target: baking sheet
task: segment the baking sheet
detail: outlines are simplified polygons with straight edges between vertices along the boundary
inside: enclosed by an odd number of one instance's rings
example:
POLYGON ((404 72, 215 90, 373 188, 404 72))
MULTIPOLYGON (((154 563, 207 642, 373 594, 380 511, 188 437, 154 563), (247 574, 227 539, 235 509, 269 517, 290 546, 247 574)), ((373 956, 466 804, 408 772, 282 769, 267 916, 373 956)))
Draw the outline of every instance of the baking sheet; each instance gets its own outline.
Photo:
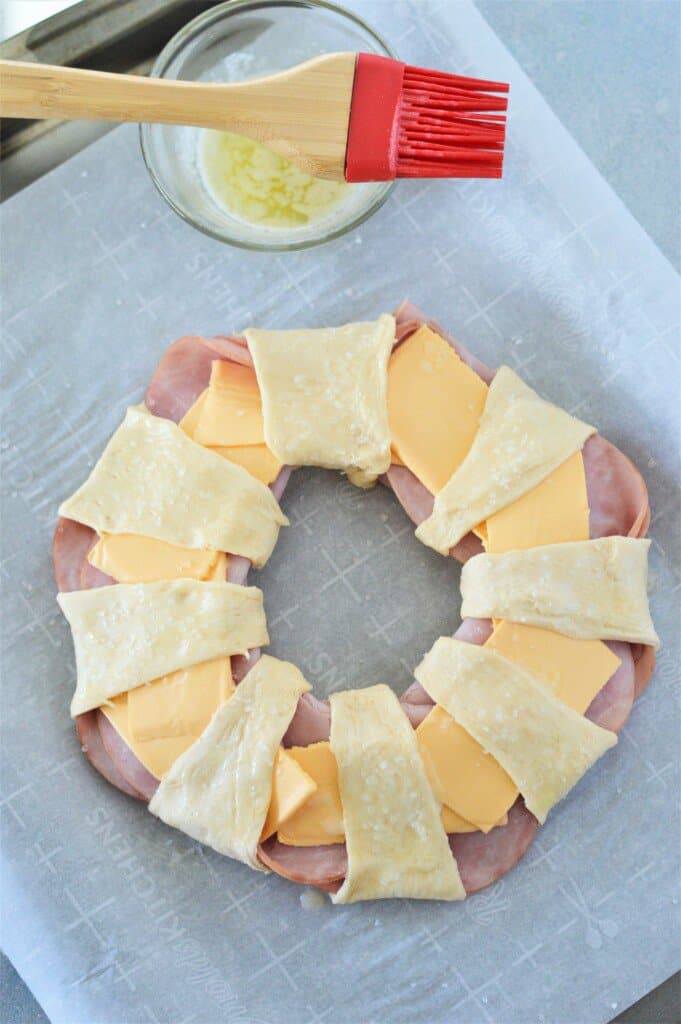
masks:
MULTIPOLYGON (((5 586, 2 712, 2 792, 3 946, 54 1022, 339 1022, 603 1022, 678 968, 678 596, 678 277, 564 130, 471 4, 417 2, 355 4, 407 61, 511 80, 513 97, 505 182, 400 182, 387 206, 352 235, 315 251, 277 256, 238 252, 197 234, 168 211, 146 177, 133 128, 118 129, 3 206, 3 579, 5 586), (81 755, 67 711, 75 672, 68 631, 56 608, 49 550, 58 502, 79 484, 128 404, 139 400, 160 353, 181 333, 220 333, 247 326, 312 326, 372 317, 410 296, 492 366, 506 360, 534 387, 598 427, 637 461, 649 484, 652 507, 652 609, 663 646, 653 681, 614 749, 553 813, 518 870, 461 906, 399 901, 336 908, 275 877, 259 876, 173 832, 95 775, 81 755)), ((293 478, 283 504, 292 521, 265 570, 252 578, 264 587, 274 655, 295 659, 320 692, 383 681, 401 692, 431 640, 458 624, 458 568, 417 543, 396 501, 382 488, 365 495, 332 473, 300 471, 293 478)))

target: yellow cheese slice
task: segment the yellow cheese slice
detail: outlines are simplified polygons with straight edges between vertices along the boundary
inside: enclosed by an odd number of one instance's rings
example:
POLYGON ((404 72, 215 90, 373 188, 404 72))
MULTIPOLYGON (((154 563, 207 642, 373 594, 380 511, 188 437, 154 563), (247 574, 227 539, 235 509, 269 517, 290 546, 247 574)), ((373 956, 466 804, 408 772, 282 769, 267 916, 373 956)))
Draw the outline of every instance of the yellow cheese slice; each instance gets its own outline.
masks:
POLYGON ((511 807, 518 796, 517 787, 493 757, 484 751, 478 742, 442 707, 436 706, 417 727, 416 734, 420 753, 430 784, 437 799, 485 833, 490 831, 511 807))
POLYGON ((97 589, 59 594, 58 601, 71 627, 76 655, 77 683, 71 706, 73 716, 100 706, 113 697, 171 672, 221 656, 246 652, 268 642, 262 595, 259 589, 225 582, 207 582, 186 579, 134 584, 115 584, 97 589))
POLYGON ((128 725, 131 735, 138 740, 148 740, 172 737, 197 736, 201 734, 215 711, 234 691, 229 657, 220 657, 173 672, 129 691, 128 696, 128 725))
POLYGON ((598 758, 618 742, 615 734, 596 725, 565 705, 528 672, 493 650, 442 636, 436 642, 415 671, 415 676, 424 688, 503 768, 523 795, 528 809, 543 823, 550 809, 566 795, 598 758))
POLYGON ((336 328, 276 331, 249 329, 244 332, 253 358, 262 400, 267 445, 283 463, 341 469, 359 486, 369 486, 390 466, 390 434, 387 411, 387 364, 395 338, 395 322, 392 316, 384 315, 374 322, 352 323, 336 328))
POLYGON ((203 445, 214 446, 263 444, 265 440, 262 402, 255 372, 253 368, 222 360, 216 360, 212 363, 210 380, 193 433, 194 439, 203 445))
MULTIPOLYGON (((463 834, 480 831, 478 827, 472 823, 467 821, 446 805, 442 805, 441 818, 443 826, 448 834, 463 834)), ((508 815, 504 814, 496 824, 495 828, 508 824, 508 815)))
POLYGON ((450 808, 443 804, 441 811, 441 819, 443 827, 448 834, 462 834, 474 832, 480 830, 472 823, 467 821, 450 808))
POLYGON ((656 646, 660 645, 649 613, 647 591, 647 564, 650 541, 621 537, 609 537, 600 539, 547 545, 537 548, 474 556, 464 565, 461 575, 462 617, 498 618, 554 630, 577 639, 611 639, 656 646))
POLYGON ((466 456, 476 434, 487 396, 488 386, 465 364, 447 341, 424 325, 394 350, 388 366, 388 409, 393 451, 401 460, 433 494, 437 493, 447 482, 466 456))
POLYGON ((497 625, 485 645, 530 671, 541 684, 546 686, 566 705, 583 714, 597 694, 618 668, 620 660, 603 642, 596 640, 576 640, 550 630, 514 623, 504 620, 497 625))
POLYGON ((326 845, 345 842, 342 806, 340 799, 337 764, 328 742, 319 742, 305 747, 291 747, 286 752, 316 784, 316 791, 295 814, 291 816, 278 828, 278 839, 284 844, 298 846, 326 845))
POLYGON ((120 583, 139 583, 178 578, 191 578, 199 580, 216 579, 225 579, 227 556, 222 552, 181 547, 140 535, 122 533, 118 534, 104 534, 88 554, 88 562, 120 583))
POLYGON ((314 798, 317 790, 317 783, 301 766, 295 757, 291 756, 291 752, 280 747, 275 758, 271 797, 267 817, 260 837, 262 842, 272 835, 298 812, 302 806, 314 798))
POLYGON ((203 733, 186 752, 178 758, 163 778, 149 805, 149 810, 164 821, 219 852, 245 862, 257 870, 264 870, 257 857, 257 850, 271 801, 275 758, 300 696, 311 688, 297 668, 291 664, 263 655, 242 681, 231 698, 220 706, 203 733))
POLYGON ((331 749, 337 761, 339 786, 345 827, 348 862, 347 874, 340 890, 332 898, 334 903, 351 903, 359 900, 395 897, 464 899, 465 891, 440 818, 440 806, 432 792, 418 752, 416 737, 396 697, 388 687, 380 685, 362 689, 331 694, 331 749))
POLYGON ((283 468, 283 464, 274 456, 266 445, 241 446, 211 447, 210 450, 247 470, 255 478, 268 485, 275 480, 283 468))
POLYGON ((490 387, 478 431, 466 457, 435 498, 433 513, 417 528, 416 537, 444 555, 472 529, 532 489, 572 455, 580 450, 594 429, 543 399, 520 380, 510 368, 502 366, 497 372, 490 387))
POLYGON ((527 548, 560 542, 589 540, 589 509, 582 452, 576 452, 535 487, 512 503, 488 518, 486 522, 486 550, 492 554, 519 548, 527 548))
POLYGON ((160 780, 173 764, 196 740, 195 736, 170 737, 144 741, 136 740, 130 732, 128 725, 128 694, 124 693, 115 697, 106 705, 101 710, 138 759, 151 774, 160 780))
MULTIPOLYGON (((345 842, 345 835, 336 761, 331 751, 329 742, 319 742, 305 747, 292 747, 285 753, 305 769, 304 776, 313 780, 317 787, 315 792, 301 803, 300 810, 282 817, 283 822, 278 829, 278 840, 286 845, 301 846, 326 845, 345 842)), ((447 806, 441 808, 441 821, 447 833, 463 833, 477 831, 477 826, 467 821, 447 806)), ((286 777, 285 784, 287 788, 287 807, 294 795, 303 792, 296 779, 286 777)), ((506 824, 505 815, 498 824, 506 824)), ((268 828, 267 835, 271 834, 268 828)))
MULTIPOLYGON (((272 453, 264 442, 254 444, 232 444, 207 446, 209 450, 232 462, 241 466, 257 479, 267 485, 273 482, 279 474, 282 468, 282 464, 272 453)), ((208 390, 207 388, 198 398, 178 424, 191 439, 196 440, 196 429, 203 412, 208 390)))
POLYGON ((226 575, 229 563, 230 557, 224 553, 220 552, 213 568, 207 578, 208 581, 222 582, 226 580, 226 575))
POLYGON ((247 557, 259 568, 266 562, 275 545, 280 526, 288 523, 271 491, 242 468, 194 442, 174 422, 152 415, 143 405, 128 409, 124 422, 113 435, 87 480, 60 508, 60 515, 88 525, 101 535, 108 533, 139 534, 184 547, 222 551, 247 557))

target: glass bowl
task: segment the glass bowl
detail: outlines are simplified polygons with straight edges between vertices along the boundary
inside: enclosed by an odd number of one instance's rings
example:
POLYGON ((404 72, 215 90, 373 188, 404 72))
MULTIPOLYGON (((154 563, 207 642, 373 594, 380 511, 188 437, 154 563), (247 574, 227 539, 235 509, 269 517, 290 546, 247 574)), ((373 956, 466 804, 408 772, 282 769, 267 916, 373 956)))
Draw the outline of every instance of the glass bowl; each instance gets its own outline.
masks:
MULTIPOLYGON (((159 56, 150 74, 156 77, 201 81, 229 81, 244 80, 285 69, 321 53, 339 51, 372 52, 395 57, 386 43, 357 16, 325 0, 229 0, 193 19, 171 39, 159 56)), ((369 183, 347 186, 347 197, 323 218, 302 226, 279 228, 247 223, 233 216, 216 201, 203 180, 199 156, 202 129, 145 123, 139 127, 143 155, 152 180, 168 204, 189 223, 214 238, 233 245, 256 250, 280 251, 307 248, 337 237, 359 225, 383 204, 394 182, 369 183)))

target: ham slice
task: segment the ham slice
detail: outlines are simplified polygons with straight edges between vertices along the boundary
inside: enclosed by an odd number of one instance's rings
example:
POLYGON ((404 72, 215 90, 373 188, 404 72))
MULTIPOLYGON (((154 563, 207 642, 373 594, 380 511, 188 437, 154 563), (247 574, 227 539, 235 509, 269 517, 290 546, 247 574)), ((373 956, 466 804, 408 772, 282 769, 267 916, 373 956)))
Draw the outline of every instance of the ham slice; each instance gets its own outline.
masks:
POLYGON ((121 773, 105 748, 98 727, 98 717, 101 713, 97 710, 78 715, 75 721, 77 734, 81 745, 81 749, 94 768, 113 785, 125 793, 138 799, 147 799, 138 790, 131 785, 121 773))
POLYGON ((262 650, 258 647, 250 650, 247 655, 233 655, 231 658, 231 672, 234 683, 238 685, 260 658, 262 650))
POLYGON ((621 661, 620 665, 605 685, 596 695, 584 715, 598 725, 613 732, 619 732, 628 719, 635 699, 635 668, 631 644, 617 641, 606 641, 607 645, 621 661))
POLYGON ((270 484, 270 488, 277 501, 280 502, 285 491, 293 471, 293 467, 287 466, 283 466, 275 480, 270 484))
POLYGON ((111 585, 116 582, 113 578, 90 564, 86 557, 83 562, 81 569, 80 585, 80 589, 94 589, 99 587, 111 585))
POLYGON ((587 440, 582 451, 583 456, 590 514, 590 533, 592 538, 620 535, 643 538, 649 525, 650 515, 646 484, 637 468, 627 456, 600 435, 594 435, 587 440))
POLYGON ((145 403, 153 414, 179 422, 203 391, 208 387, 212 362, 217 359, 225 359, 252 366, 252 360, 245 343, 233 338, 221 337, 210 339, 193 336, 185 336, 173 343, 161 359, 153 376, 145 397, 145 403))
POLYGON ((330 737, 331 714, 329 702, 315 697, 310 693, 306 693, 299 698, 295 713, 282 741, 284 747, 301 746, 308 746, 317 742, 328 741, 330 737))
POLYGON ((644 690, 652 676, 655 665, 655 651, 652 647, 639 644, 631 645, 634 662, 635 683, 634 684, 635 698, 639 696, 644 690))
POLYGON ((467 894, 471 894, 488 886, 499 879, 514 867, 522 858, 531 844, 538 826, 537 820, 526 808, 521 797, 508 812, 508 822, 505 826, 492 829, 489 833, 475 832, 464 834, 453 834, 449 836, 449 844, 456 861, 467 894))
POLYGON ((333 844, 324 846, 302 847, 288 846, 279 842, 275 835, 258 847, 258 859, 266 866, 279 875, 292 881, 313 886, 323 890, 333 892, 340 888, 347 869, 347 856, 345 844, 333 844))
POLYGON ((117 769, 128 785, 132 787, 140 794, 140 798, 149 801, 158 787, 160 781, 147 770, 101 710, 96 710, 98 728, 104 748, 117 769))
POLYGON ((86 526, 64 518, 59 517, 55 531, 52 550, 54 570, 57 587, 60 592, 68 592, 81 589, 81 577, 83 566, 88 554, 97 538, 96 532, 86 526))
POLYGON ((244 556, 230 555, 228 558, 226 576, 227 581, 241 585, 246 585, 247 580, 251 565, 250 560, 244 556))

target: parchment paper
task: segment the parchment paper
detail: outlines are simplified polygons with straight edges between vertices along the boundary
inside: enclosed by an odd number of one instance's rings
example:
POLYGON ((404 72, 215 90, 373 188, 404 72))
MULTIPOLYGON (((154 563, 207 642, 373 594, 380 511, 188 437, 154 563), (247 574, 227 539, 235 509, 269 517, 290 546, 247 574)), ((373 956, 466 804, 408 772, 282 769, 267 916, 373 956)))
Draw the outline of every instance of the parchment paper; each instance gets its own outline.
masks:
MULTIPOLYGON (((566 133, 473 7, 424 1, 357 5, 408 61, 511 80, 513 103, 504 183, 401 182, 387 205, 358 232, 318 250, 280 256, 243 253, 202 237, 169 212, 147 178, 133 128, 116 130, 6 204, 4 214, 4 632, 2 847, 5 948, 55 1024, 62 1022, 395 1022, 603 1022, 669 975, 678 965, 678 649, 678 417, 677 276, 566 133), (635 459, 649 481, 652 506, 652 608, 663 645, 653 683, 638 704, 618 744, 552 815, 520 867, 494 887, 459 906, 397 901, 336 908, 275 877, 260 876, 195 844, 107 785, 84 761, 67 711, 75 672, 68 630, 55 605, 50 546, 58 502, 80 483, 128 404, 139 401, 161 352, 181 333, 220 333, 247 326, 317 326, 376 316, 406 296, 418 302, 492 366, 506 360, 544 394, 591 422, 635 459)), ((361 493, 333 473, 295 473, 283 504, 292 521, 266 570, 253 578, 264 586, 274 654, 294 659, 321 692, 384 681, 400 692, 432 639, 458 625, 458 568, 416 542, 406 518, 388 491, 361 493)))

